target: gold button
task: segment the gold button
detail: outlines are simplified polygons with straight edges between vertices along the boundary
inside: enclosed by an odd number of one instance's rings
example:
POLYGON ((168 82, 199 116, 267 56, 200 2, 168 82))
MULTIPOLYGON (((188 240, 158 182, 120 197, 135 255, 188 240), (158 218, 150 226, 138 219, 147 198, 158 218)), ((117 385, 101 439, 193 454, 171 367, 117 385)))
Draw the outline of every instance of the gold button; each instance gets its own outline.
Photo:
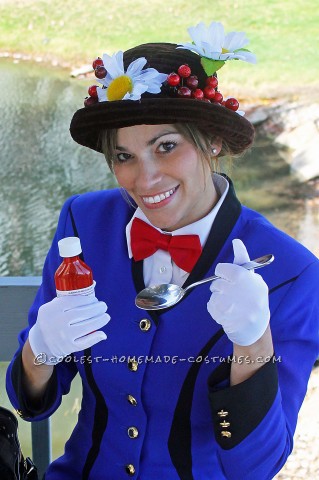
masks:
POLYGON ((226 428, 230 426, 230 422, 226 422, 225 420, 219 424, 224 428, 226 428))
POLYGON ((141 330, 146 332, 147 331, 151 328, 151 321, 149 319, 145 318, 146 319, 142 319, 139 323, 139 325, 141 330))
POLYGON ((221 436, 223 437, 230 438, 231 436, 231 432, 227 431, 221 431, 221 436))
POLYGON ((218 414, 220 417, 224 417, 228 416, 228 412, 223 410, 222 410, 218 412, 218 414))
POLYGON ((127 397, 128 402, 132 405, 135 406, 137 406, 137 400, 132 395, 128 394, 127 397))
POLYGON ((134 465, 130 464, 127 464, 125 467, 126 473, 127 473, 131 476, 133 476, 135 473, 135 469, 134 465))
POLYGON ((23 412, 24 411, 18 410, 16 410, 17 415, 18 415, 25 420, 31 419, 30 418, 30 417, 25 415, 23 412))
POLYGON ((137 371, 138 367, 138 362, 135 360, 130 360, 128 363, 128 368, 132 371, 137 371))
POLYGON ((127 431, 128 435, 131 439, 137 438, 139 434, 138 429, 136 427, 132 426, 133 427, 129 427, 127 431))

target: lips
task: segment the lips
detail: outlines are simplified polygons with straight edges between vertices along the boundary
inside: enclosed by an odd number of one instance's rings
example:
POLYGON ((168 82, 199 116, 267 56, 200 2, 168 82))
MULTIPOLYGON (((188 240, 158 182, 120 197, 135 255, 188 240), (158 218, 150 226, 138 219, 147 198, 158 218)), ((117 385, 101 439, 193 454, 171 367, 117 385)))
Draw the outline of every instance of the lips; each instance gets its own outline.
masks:
POLYGON ((161 193, 154 196, 148 196, 142 197, 143 202, 147 204, 156 204, 161 202, 164 200, 165 200, 175 193, 176 189, 177 191, 178 186, 171 189, 169 190, 161 193))

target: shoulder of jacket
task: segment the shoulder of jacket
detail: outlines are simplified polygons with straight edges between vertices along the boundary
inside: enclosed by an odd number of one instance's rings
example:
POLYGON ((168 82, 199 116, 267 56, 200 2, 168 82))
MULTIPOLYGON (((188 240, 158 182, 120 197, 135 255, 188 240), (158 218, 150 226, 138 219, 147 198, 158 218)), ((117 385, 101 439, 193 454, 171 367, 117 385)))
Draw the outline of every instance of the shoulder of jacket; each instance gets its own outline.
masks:
POLYGON ((281 230, 259 213, 244 207, 242 220, 243 224, 242 231, 243 232, 242 239, 249 252, 249 246, 255 255, 272 253, 275 257, 274 265, 280 265, 280 269, 288 274, 289 271, 291 275, 298 275, 309 266, 314 264, 314 271, 319 263, 318 259, 313 253, 297 240, 282 230, 281 230))

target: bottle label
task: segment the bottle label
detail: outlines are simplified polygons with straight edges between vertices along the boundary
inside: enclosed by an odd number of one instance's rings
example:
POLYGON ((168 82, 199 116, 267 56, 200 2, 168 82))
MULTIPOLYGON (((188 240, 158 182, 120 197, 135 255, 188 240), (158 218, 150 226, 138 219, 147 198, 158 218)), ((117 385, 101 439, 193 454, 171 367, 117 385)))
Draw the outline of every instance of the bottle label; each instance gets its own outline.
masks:
POLYGON ((95 280, 92 285, 88 287, 74 290, 70 290, 64 291, 60 290, 56 290, 57 296, 58 297, 65 296, 84 295, 86 296, 94 294, 94 291, 96 283, 95 280))

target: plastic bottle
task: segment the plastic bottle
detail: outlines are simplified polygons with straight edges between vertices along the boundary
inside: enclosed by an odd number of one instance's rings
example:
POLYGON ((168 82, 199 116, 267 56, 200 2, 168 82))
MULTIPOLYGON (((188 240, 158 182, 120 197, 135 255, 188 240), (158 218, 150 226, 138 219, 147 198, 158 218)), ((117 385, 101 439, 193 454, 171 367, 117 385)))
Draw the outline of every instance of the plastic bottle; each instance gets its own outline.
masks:
POLYGON ((80 240, 78 237, 66 237, 58 242, 59 253, 63 260, 61 264, 55 272, 55 281, 57 296, 70 295, 89 295, 94 293, 95 282, 93 280, 92 270, 78 257, 82 251, 80 240))

